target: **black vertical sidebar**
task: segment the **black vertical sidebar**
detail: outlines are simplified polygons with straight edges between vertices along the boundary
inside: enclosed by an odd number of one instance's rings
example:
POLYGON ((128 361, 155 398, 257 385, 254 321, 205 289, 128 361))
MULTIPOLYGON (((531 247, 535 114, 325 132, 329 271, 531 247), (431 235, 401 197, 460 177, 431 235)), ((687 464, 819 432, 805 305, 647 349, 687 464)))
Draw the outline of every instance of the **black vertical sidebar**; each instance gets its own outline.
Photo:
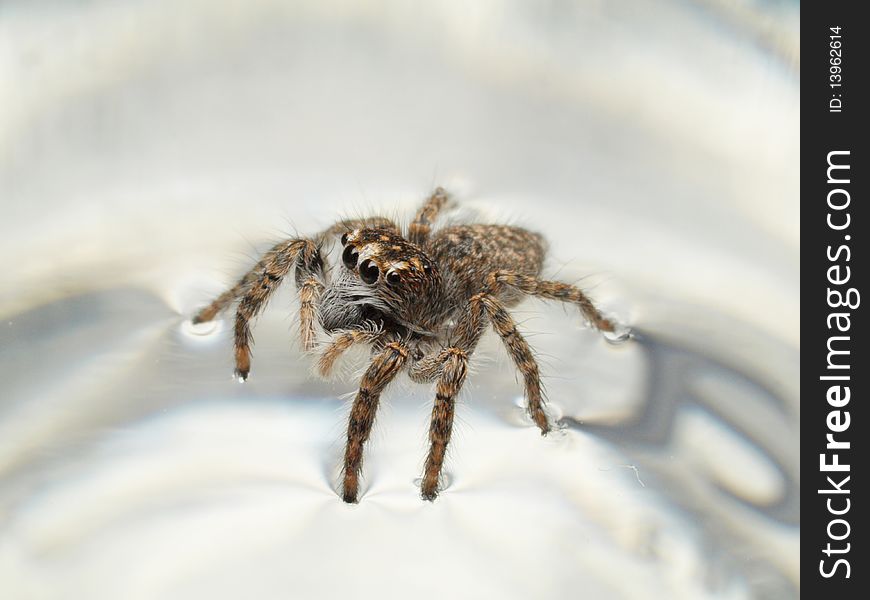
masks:
POLYGON ((803 473, 801 487, 801 586, 806 598, 868 598, 870 534, 866 529, 869 493, 858 491, 870 488, 870 413, 867 409, 870 364, 865 346, 870 345, 866 314, 870 307, 870 291, 864 285, 869 265, 866 259, 867 238, 870 234, 870 214, 867 209, 868 143, 866 78, 870 68, 865 56, 870 25, 857 14, 863 3, 837 0, 801 4, 801 313, 802 347, 801 370, 801 461, 803 473))

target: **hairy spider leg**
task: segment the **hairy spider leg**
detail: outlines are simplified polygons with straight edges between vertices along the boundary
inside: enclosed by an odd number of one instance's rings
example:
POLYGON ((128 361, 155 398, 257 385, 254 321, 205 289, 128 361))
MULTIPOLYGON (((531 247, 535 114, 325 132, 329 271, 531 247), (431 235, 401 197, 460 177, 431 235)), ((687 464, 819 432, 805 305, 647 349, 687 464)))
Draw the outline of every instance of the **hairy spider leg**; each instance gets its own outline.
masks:
POLYGON ((315 310, 313 304, 319 296, 319 290, 311 281, 318 274, 322 275, 322 265, 318 246, 310 240, 303 239, 286 241, 264 256, 262 272, 242 298, 237 309, 234 333, 234 339, 237 376, 243 380, 247 378, 250 370, 250 346, 253 341, 249 322, 263 309, 270 298, 294 264, 297 268, 297 284, 305 282, 299 289, 300 300, 302 304, 300 324, 300 331, 303 344, 309 336, 313 337, 313 317, 315 310))
POLYGON ((352 406, 348 425, 343 474, 342 499, 348 503, 356 503, 359 489, 359 477, 362 465, 364 443, 367 441, 371 432, 382 391, 395 377, 401 370, 409 354, 409 349, 401 342, 395 341, 386 344, 383 351, 375 357, 362 378, 352 406))
POLYGON ((466 352, 457 348, 449 348, 442 351, 443 358, 442 369, 436 385, 436 397, 433 407, 429 433, 430 447, 425 464, 421 492, 424 499, 432 501, 438 496, 439 479, 447 448, 451 437, 455 406, 455 399, 461 389, 467 374, 468 356, 466 352))
POLYGON ((312 253, 307 245, 297 258, 295 274, 296 286, 300 304, 299 310, 300 320, 299 324, 302 347, 306 351, 311 351, 315 348, 316 336, 317 312, 320 298, 325 287, 324 282, 326 275, 324 271, 319 244, 312 253))
POLYGON ((551 430, 543 405, 539 369, 529 346, 517 329, 516 324, 502 304, 491 293, 483 292, 472 297, 450 337, 456 342, 435 356, 425 357, 412 365, 409 373, 412 379, 419 382, 430 381, 437 378, 435 403, 430 428, 430 447, 425 466, 422 490, 423 497, 428 500, 434 500, 438 493, 438 484, 446 450, 450 440, 455 400, 464 382, 467 372, 468 357, 472 354, 488 324, 492 325, 524 379, 528 413, 544 435, 551 430))
POLYGON ((317 313, 320 296, 324 289, 325 275, 319 246, 329 237, 361 227, 375 226, 388 227, 398 231, 398 227, 389 219, 377 216, 363 219, 350 219, 337 222, 320 233, 312 240, 292 239, 281 242, 268 251, 252 269, 239 280, 237 284, 223 293, 196 314, 191 321, 195 324, 211 321, 221 312, 225 310, 236 300, 241 298, 236 317, 235 338, 236 375, 245 380, 250 370, 250 347, 252 340, 248 323, 262 308, 296 261, 296 282, 300 303, 300 337, 303 348, 307 351, 315 349, 317 313))
POLYGON ((550 430, 550 425, 546 414, 543 408, 544 403, 538 364, 533 355, 530 346, 518 330, 516 323, 501 303, 493 296, 485 292, 472 298, 472 303, 477 302, 482 305, 494 329, 501 339, 507 351, 523 378, 528 413, 531 418, 540 429, 542 435, 546 435, 550 430))
MULTIPOLYGON (((199 311, 191 320, 195 324, 212 321, 221 312, 228 308, 230 304, 247 292, 261 274, 271 256, 295 241, 301 241, 294 238, 280 243, 275 246, 247 273, 240 279, 236 285, 224 292, 210 304, 199 311)), ((373 226, 388 227, 398 231, 398 228, 392 220, 377 216, 363 219, 351 219, 339 221, 321 232, 315 237, 313 243, 318 247, 329 237, 333 236, 362 227, 373 226)))
MULTIPOLYGON (((318 252, 314 257, 315 261, 311 262, 305 252, 299 258, 296 271, 296 282, 300 303, 300 336, 304 351, 314 351, 316 344, 316 335, 317 313, 320 297, 325 288, 324 283, 325 276, 321 259, 318 252)), ((385 227, 395 229, 398 233, 398 228, 389 218, 376 216, 362 219, 350 219, 337 222, 316 236, 318 250, 329 237, 362 227, 385 227)))
POLYGON ((492 325, 523 378, 528 413, 545 436, 551 429, 544 407, 539 368, 529 345, 520 333, 514 320, 495 294, 503 286, 508 286, 524 293, 577 304, 586 319, 601 331, 612 331, 614 327, 611 321, 603 316, 588 297, 579 289, 564 283, 540 280, 534 277, 503 271, 495 271, 487 277, 487 290, 470 298, 468 306, 451 334, 456 343, 436 356, 427 356, 415 362, 408 371, 413 381, 426 382, 438 379, 436 400, 430 430, 430 449, 425 468, 423 491, 424 498, 432 500, 437 496, 438 482, 445 452, 451 434, 455 395, 461 387, 467 370, 467 356, 473 352, 487 325, 492 325))
POLYGON ((612 321, 604 317, 588 296, 583 291, 576 287, 562 282, 542 280, 535 277, 507 271, 496 271, 487 276, 487 290, 494 292, 504 285, 529 295, 576 304, 584 317, 592 326, 601 331, 613 332, 615 327, 612 321))
POLYGON ((326 348, 321 355, 318 361, 318 370, 321 375, 325 377, 331 373, 335 363, 351 346, 361 343, 373 343, 385 336, 383 332, 379 330, 375 331, 356 329, 342 331, 336 334, 335 333, 332 341, 326 348))
POLYGON ((241 295, 236 314, 234 337, 236 375, 245 380, 249 374, 252 337, 249 323, 261 310, 293 266, 297 264, 297 280, 304 282, 300 290, 300 300, 307 308, 301 321, 302 339, 306 340, 307 332, 313 325, 305 314, 312 315, 316 312, 315 304, 323 285, 319 280, 316 285, 310 281, 323 273, 318 247, 313 241, 305 239, 292 239, 281 242, 268 251, 252 270, 242 277, 239 282, 199 312, 193 319, 194 324, 209 321, 241 295))
POLYGON ((446 206, 449 200, 449 195, 443 188, 437 187, 416 214, 408 229, 408 241, 414 244, 421 246, 426 242, 431 231, 432 224, 437 217, 438 213, 446 206))
POLYGON ((391 219, 380 216, 374 216, 365 218, 340 220, 319 234, 318 239, 320 240, 330 236, 338 235, 358 229, 371 228, 384 228, 394 230, 398 235, 401 229, 391 219))

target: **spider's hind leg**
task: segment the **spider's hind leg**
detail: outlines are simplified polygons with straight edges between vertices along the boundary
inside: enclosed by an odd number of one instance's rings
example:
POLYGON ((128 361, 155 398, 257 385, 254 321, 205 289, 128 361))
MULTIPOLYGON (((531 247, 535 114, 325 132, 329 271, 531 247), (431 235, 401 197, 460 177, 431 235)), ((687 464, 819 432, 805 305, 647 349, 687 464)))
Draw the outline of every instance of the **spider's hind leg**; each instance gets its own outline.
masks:
POLYGON ((579 288, 562 282, 542 280, 535 277, 509 271, 494 271, 487 277, 487 288, 493 292, 507 287, 516 290, 525 294, 573 304, 579 308, 584 317, 592 326, 601 331, 608 332, 613 332, 617 326, 609 319, 604 317, 588 296, 579 288))
POLYGON ((373 216, 371 217, 346 219, 338 221, 322 232, 318 238, 320 240, 324 240, 329 237, 338 235, 361 228, 380 228, 391 229, 398 233, 400 232, 400 228, 391 219, 381 216, 373 216))
POLYGON ((443 188, 439 187, 434 190, 430 196, 417 212, 408 229, 408 240, 412 243, 419 245, 425 244, 431 231, 432 224, 435 220, 442 209, 447 205, 450 198, 447 192, 443 188))
POLYGON ((515 322, 504 306, 492 293, 485 291, 471 297, 468 306, 455 331, 459 341, 457 345, 470 353, 477 344, 487 325, 491 324, 501 339, 512 360, 523 377, 528 414, 541 431, 542 435, 546 435, 551 429, 547 416, 543 408, 544 403, 539 368, 530 347, 518 330, 515 322))
POLYGON ((507 351, 523 378, 528 413, 530 417, 540 429, 543 436, 549 433, 551 428, 548 418, 543 407, 544 403, 539 368, 528 343, 518 330, 516 323, 501 303, 489 294, 481 294, 471 300, 474 302, 479 302, 484 308, 494 329, 501 339, 507 351))
POLYGON ((484 292, 472 297, 452 334, 453 344, 435 356, 424 357, 413 364, 409 372, 412 379, 419 382, 436 380, 436 396, 430 428, 430 449, 426 460, 422 489, 423 499, 434 500, 438 493, 438 483, 447 447, 451 436, 456 396, 459 392, 466 378, 469 357, 476 347, 487 325, 491 323, 503 342, 515 364, 523 375, 529 414, 544 435, 550 431, 550 425, 543 407, 543 399, 538 366, 527 343, 517 330, 515 322, 498 300, 488 293, 484 292))
POLYGON ((613 332, 616 328, 615 323, 603 315, 586 294, 578 288, 561 282, 542 280, 532 276, 508 271, 494 271, 487 277, 486 292, 472 298, 472 305, 478 302, 482 304, 494 328, 502 340, 513 361, 523 376, 529 414, 545 436, 550 430, 550 424, 544 410, 539 368, 528 344, 519 332, 513 319, 498 299, 497 295, 502 293, 506 287, 526 294, 574 304, 592 326, 603 332, 613 332))

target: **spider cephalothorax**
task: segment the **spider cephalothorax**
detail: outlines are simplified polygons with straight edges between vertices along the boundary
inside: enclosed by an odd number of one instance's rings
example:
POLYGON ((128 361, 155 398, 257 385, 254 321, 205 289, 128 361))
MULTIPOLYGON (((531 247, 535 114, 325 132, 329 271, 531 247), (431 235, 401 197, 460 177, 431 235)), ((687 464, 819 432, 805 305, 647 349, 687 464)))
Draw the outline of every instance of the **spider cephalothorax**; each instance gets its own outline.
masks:
POLYGON ((452 430, 455 400, 466 379, 468 363, 485 329, 493 327, 523 378, 529 416, 545 435, 551 428, 545 412, 537 363, 508 310, 526 294, 575 304, 592 327, 612 333, 614 326, 580 289, 564 283, 539 279, 546 248, 542 236, 517 227, 481 224, 448 226, 432 233, 432 224, 449 199, 445 191, 438 187, 419 210, 404 235, 399 227, 385 217, 340 221, 312 239, 289 239, 274 246, 248 274, 194 317, 193 322, 209 321, 238 298, 234 332, 236 372, 244 380, 250 371, 250 323, 288 273, 293 269, 300 302, 300 333, 304 349, 315 350, 318 329, 331 338, 319 356, 318 369, 326 376, 342 353, 358 342, 373 345, 372 361, 362 377, 349 417, 343 472, 342 498, 347 502, 357 502, 363 447, 371 431, 382 390, 403 370, 416 382, 435 382, 435 399, 429 436, 430 444, 421 485, 423 497, 432 501, 438 494, 440 474, 452 430), (324 266, 321 247, 338 236, 342 245, 340 262, 329 269, 324 266))
POLYGON ((394 230, 387 228, 359 228, 341 235, 342 253, 340 266, 337 274, 321 298, 320 322, 326 331, 351 328, 369 322, 382 322, 393 321, 394 328, 424 336, 434 335, 434 329, 442 319, 445 308, 443 301, 443 282, 437 266, 420 248, 406 240, 394 230))

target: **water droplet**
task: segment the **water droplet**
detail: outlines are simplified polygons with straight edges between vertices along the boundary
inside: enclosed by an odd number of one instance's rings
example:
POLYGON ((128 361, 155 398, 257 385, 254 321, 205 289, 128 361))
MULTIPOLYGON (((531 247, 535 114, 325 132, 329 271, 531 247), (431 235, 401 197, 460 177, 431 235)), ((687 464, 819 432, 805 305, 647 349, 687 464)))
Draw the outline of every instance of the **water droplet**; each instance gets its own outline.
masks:
POLYGON ((629 340, 633 337, 632 329, 629 327, 620 325, 616 325, 613 331, 602 331, 602 334, 607 342, 614 344, 621 344, 629 340))

